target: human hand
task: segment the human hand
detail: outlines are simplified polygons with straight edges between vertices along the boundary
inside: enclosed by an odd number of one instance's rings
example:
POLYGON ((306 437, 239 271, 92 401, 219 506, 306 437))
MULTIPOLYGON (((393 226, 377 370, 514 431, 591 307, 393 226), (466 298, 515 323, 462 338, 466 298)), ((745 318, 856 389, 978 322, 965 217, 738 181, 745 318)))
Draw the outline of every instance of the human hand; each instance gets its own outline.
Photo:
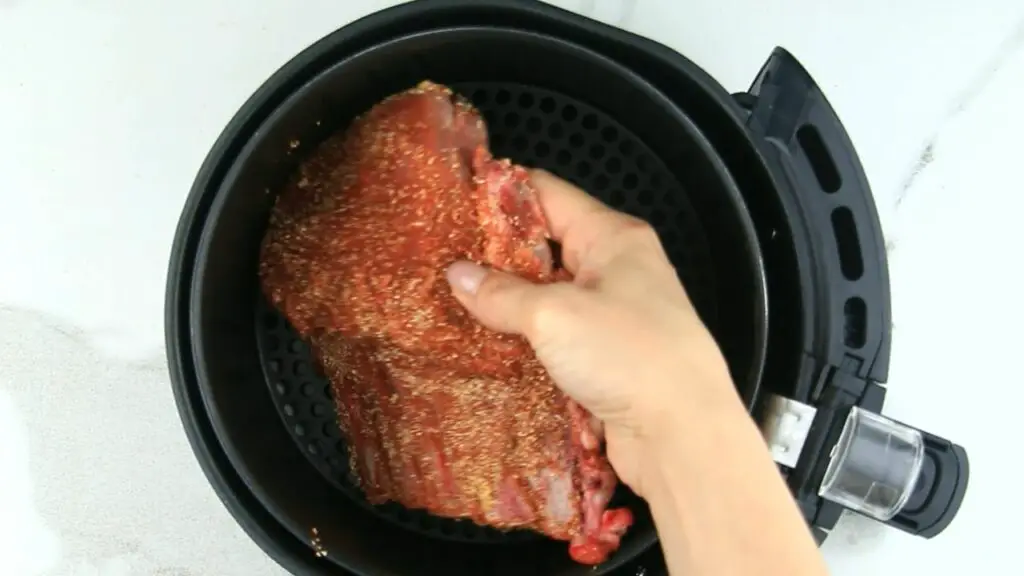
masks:
POLYGON ((554 239, 561 243, 563 265, 573 276, 573 281, 538 286, 517 277, 464 262, 453 263, 447 274, 456 297, 485 327, 525 336, 557 385, 604 423, 608 457, 621 480, 643 496, 646 459, 657 458, 651 445, 660 441, 663 431, 680 429, 669 425, 689 414, 697 415, 712 404, 740 404, 721 352, 697 315, 654 230, 643 221, 610 208, 565 181, 543 171, 534 171, 531 176, 554 239))

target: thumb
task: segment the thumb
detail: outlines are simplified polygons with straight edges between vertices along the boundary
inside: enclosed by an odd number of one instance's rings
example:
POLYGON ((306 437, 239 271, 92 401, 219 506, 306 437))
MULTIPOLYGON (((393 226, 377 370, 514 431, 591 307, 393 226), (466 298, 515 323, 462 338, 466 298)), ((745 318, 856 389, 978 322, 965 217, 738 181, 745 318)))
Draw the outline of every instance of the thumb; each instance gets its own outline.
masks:
POLYGON ((459 261, 451 265, 447 271, 447 278, 455 296, 464 307, 482 324, 496 331, 519 334, 527 336, 539 301, 543 295, 545 286, 537 285, 519 277, 496 270, 486 268, 468 261, 459 261))

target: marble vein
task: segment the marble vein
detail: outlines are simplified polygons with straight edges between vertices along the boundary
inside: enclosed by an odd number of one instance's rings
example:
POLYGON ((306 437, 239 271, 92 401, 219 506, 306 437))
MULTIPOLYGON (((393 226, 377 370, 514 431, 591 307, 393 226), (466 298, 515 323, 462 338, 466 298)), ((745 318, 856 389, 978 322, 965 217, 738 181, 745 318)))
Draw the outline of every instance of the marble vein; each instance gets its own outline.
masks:
POLYGON ((635 13, 639 0, 624 0, 622 3, 622 8, 616 24, 620 27, 626 29, 630 29, 632 22, 634 13, 635 13))
POLYGON ((927 140, 895 197, 894 208, 899 209, 920 176, 934 160, 936 148, 942 133, 949 124, 968 109, 988 87, 993 79, 1016 52, 1024 46, 1024 18, 1022 18, 1012 32, 1000 45, 993 55, 953 101, 951 107, 927 140))

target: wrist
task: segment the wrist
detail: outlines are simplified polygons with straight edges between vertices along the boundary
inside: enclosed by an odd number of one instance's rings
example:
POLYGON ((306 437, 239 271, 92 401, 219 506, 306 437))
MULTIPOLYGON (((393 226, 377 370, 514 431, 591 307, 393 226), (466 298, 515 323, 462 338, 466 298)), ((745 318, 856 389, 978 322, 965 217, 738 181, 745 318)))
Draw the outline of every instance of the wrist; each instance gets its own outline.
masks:
POLYGON ((692 369, 684 371, 686 382, 666 381, 658 393, 649 398, 642 410, 640 432, 643 442, 652 448, 661 449, 671 448, 667 444, 704 437, 724 422, 749 421, 750 417, 724 365, 722 370, 707 370, 703 375, 692 369))
POLYGON ((665 349, 661 355, 666 361, 659 371, 660 386, 645 386, 650 393, 645 400, 646 415, 653 441, 665 438, 665 433, 680 427, 684 429, 695 428, 699 431, 704 425, 705 421, 712 420, 723 414, 731 416, 738 412, 746 414, 746 410, 733 382, 725 359, 710 333, 705 330, 695 331, 690 330, 674 342, 673 350, 683 352, 674 354, 665 349))
POLYGON ((642 496, 647 500, 661 540, 666 543, 666 559, 671 573, 761 574, 763 566, 774 565, 767 573, 791 576, 827 573, 804 521, 773 461, 754 421, 738 402, 704 414, 699 423, 700 429, 679 419, 666 423, 661 436, 648 444, 642 475, 642 496))
POLYGON ((737 443, 749 446, 752 439, 761 441, 757 428, 738 395, 729 383, 728 388, 704 391, 698 394, 687 394, 685 399, 675 403, 663 402, 661 407, 653 411, 643 429, 639 444, 641 454, 638 462, 642 495, 648 499, 656 496, 660 488, 678 481, 674 476, 689 470, 693 473, 700 473, 703 469, 723 464, 722 459, 733 451, 737 443))

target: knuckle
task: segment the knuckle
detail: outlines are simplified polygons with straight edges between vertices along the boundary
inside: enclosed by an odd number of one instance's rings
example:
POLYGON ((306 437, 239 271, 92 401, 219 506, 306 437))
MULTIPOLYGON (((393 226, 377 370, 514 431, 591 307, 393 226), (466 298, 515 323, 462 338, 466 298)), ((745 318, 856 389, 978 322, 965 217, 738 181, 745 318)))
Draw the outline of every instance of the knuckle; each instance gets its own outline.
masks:
POLYGON ((624 241, 633 244, 646 246, 655 245, 660 245, 660 240, 655 229, 648 222, 636 217, 628 216, 623 222, 620 232, 624 241))
POLYGON ((602 252, 605 256, 603 260, 611 260, 626 254, 634 254, 661 251, 661 242, 656 230, 647 222, 639 218, 629 215, 623 214, 619 217, 614 229, 609 231, 609 233, 602 242, 602 252))
POLYGON ((531 340, 543 338, 556 332, 564 326, 570 313, 565 296, 565 287, 557 285, 549 285, 538 291, 532 300, 524 328, 525 336, 531 340))

